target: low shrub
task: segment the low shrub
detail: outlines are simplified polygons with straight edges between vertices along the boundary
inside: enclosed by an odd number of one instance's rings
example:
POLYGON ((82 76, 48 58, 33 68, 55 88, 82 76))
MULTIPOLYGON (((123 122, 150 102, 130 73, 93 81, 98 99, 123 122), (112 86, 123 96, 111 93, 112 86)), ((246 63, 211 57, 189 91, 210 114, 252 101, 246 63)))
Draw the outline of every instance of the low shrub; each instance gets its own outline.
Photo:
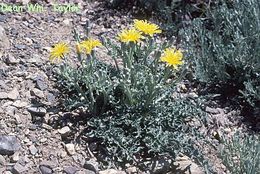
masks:
POLYGON ((167 42, 163 43, 157 42, 155 35, 162 32, 158 26, 146 21, 134 20, 133 27, 120 32, 116 38, 119 42, 108 39, 102 39, 102 43, 98 40, 88 37, 84 41, 80 41, 78 36, 75 31, 75 37, 77 40, 77 61, 74 61, 74 67, 68 63, 68 45, 64 43, 57 44, 52 50, 51 55, 51 61, 58 59, 62 61, 56 72, 58 82, 65 99, 65 106, 70 110, 83 107, 87 113, 88 117, 84 118, 88 124, 87 128, 87 134, 91 140, 97 144, 97 154, 102 155, 102 161, 108 165, 111 160, 114 164, 121 165, 128 163, 138 165, 146 159, 154 159, 164 156, 175 159, 177 155, 181 153, 190 156, 199 155, 194 142, 196 138, 192 132, 196 132, 196 127, 192 127, 188 126, 188 120, 203 114, 199 104, 193 101, 177 99, 172 97, 176 82, 184 76, 182 69, 186 65, 183 51, 172 46, 167 42), (107 49, 108 55, 112 58, 114 65, 110 65, 99 61, 96 57, 94 48, 102 46, 107 49), (80 62, 75 67, 76 62, 80 62))
POLYGON ((260 144, 259 137, 255 136, 247 136, 243 138, 242 136, 237 133, 229 140, 224 139, 223 147, 219 156, 222 159, 223 163, 231 174, 240 174, 244 173, 249 174, 259 174, 260 172, 260 144))
POLYGON ((219 5, 215 8, 207 12, 205 18, 195 20, 184 28, 182 34, 186 43, 189 55, 194 61, 196 78, 200 81, 209 84, 218 86, 226 97, 235 96, 240 96, 245 101, 253 107, 260 107, 260 46, 259 42, 260 38, 260 1, 256 0, 244 0, 224 1, 217 1, 219 5))

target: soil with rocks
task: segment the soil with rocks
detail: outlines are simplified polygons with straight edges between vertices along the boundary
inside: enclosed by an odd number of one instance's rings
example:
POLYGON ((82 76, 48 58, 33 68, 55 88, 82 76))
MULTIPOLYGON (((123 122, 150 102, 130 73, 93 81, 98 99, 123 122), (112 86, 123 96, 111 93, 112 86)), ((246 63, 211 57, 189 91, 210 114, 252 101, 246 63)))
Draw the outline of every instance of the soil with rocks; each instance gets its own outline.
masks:
MULTIPOLYGON (((133 17, 130 12, 112 10, 105 7, 104 1, 82 1, 78 0, 76 4, 80 6, 80 12, 68 13, 59 13, 51 10, 53 1, 34 1, 50 9, 41 13, 30 13, 25 11, 20 13, 0 12, 0 173, 9 174, 27 174, 36 173, 49 174, 53 173, 80 174, 96 174, 94 173, 106 174, 147 173, 139 171, 134 167, 130 167, 125 171, 114 169, 103 170, 92 153, 90 148, 83 140, 88 137, 81 136, 79 140, 80 131, 84 129, 81 124, 75 125, 75 119, 81 116, 77 113, 69 113, 65 112, 58 107, 59 99, 59 92, 55 87, 55 83, 52 72, 54 65, 50 64, 48 59, 51 46, 60 41, 64 41, 72 45, 75 43, 72 32, 74 28, 83 36, 86 24, 91 21, 92 30, 91 35, 96 38, 103 37, 110 37, 114 38, 117 32, 133 21, 133 17), (63 120, 62 124, 56 124, 55 120, 63 120)), ((231 135, 239 124, 237 121, 240 118, 238 113, 227 108, 218 108, 214 107, 207 107, 206 110, 211 116, 212 127, 207 130, 209 135, 214 138, 215 133, 223 132, 231 135)), ((179 160, 180 166, 184 168, 192 163, 192 173, 203 173, 199 167, 189 159, 183 157, 179 160)), ((187 91, 187 85, 180 83, 180 92, 184 96, 197 97, 197 91, 187 91)), ((213 161, 217 161, 216 153, 209 149, 208 156, 213 161)), ((219 162, 217 163, 218 173, 225 173, 225 168, 219 162)), ((99 50, 100 58, 105 61, 109 61, 103 52, 99 50)), ((23 0, 22 3, 26 4, 30 1, 23 0)))

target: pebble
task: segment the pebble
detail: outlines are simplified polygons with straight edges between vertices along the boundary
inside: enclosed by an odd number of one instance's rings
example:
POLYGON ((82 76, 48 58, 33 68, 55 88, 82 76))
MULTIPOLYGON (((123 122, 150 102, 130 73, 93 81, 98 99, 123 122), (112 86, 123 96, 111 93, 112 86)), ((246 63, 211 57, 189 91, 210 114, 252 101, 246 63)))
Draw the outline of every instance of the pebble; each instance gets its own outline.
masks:
POLYGON ((43 92, 43 91, 40 90, 36 88, 35 88, 31 90, 31 95, 36 96, 40 98, 44 98, 45 96, 43 92))
POLYGON ((17 151, 19 150, 21 146, 20 147, 20 142, 18 140, 15 136, 1 135, 0 136, 0 154, 3 155, 12 155, 17 151))
POLYGON ((27 109, 30 113, 40 116, 46 116, 44 115, 48 112, 47 111, 45 108, 41 107, 30 107, 27 109))
POLYGON ((0 99, 7 99, 8 98, 8 94, 5 92, 0 92, 0 99))
POLYGON ((26 49, 26 45, 21 44, 18 44, 14 45, 14 47, 20 50, 22 50, 26 49))
POLYGON ((14 88, 10 93, 9 91, 7 98, 13 100, 14 100, 18 99, 19 95, 19 92, 17 88, 14 88))
POLYGON ((114 169, 106 169, 108 170, 100 171, 99 174, 127 174, 123 171, 119 171, 114 169))
POLYGON ((18 161, 19 161, 20 156, 19 158, 19 152, 15 152, 11 157, 10 160, 11 162, 16 163, 18 161))
POLYGON ((29 105, 28 104, 28 103, 24 101, 18 100, 13 103, 11 104, 14 106, 18 108, 23 108, 29 105))
POLYGON ((89 159, 91 160, 86 161, 83 167, 86 169, 91 170, 95 172, 98 172, 99 170, 98 166, 98 162, 93 159, 89 159))
POLYGON ((13 168, 13 172, 12 170, 13 174, 21 174, 28 170, 27 167, 25 167, 18 163, 16 163, 13 168))
POLYGON ((38 152, 38 149, 33 145, 32 144, 29 148, 31 154, 34 155, 38 152))
POLYGON ((5 159, 1 154, 0 157, 0 167, 3 166, 5 166, 6 162, 5 159))
POLYGON ((63 169, 66 174, 75 174, 78 170, 79 172, 79 168, 72 166, 65 166, 67 167, 63 167, 65 168, 63 169))
POLYGON ((21 61, 19 59, 15 58, 13 58, 15 57, 9 54, 6 59, 5 61, 7 64, 14 65, 19 63, 21 61))
POLYGON ((53 170, 50 168, 46 166, 42 165, 41 164, 39 168, 42 174, 53 174, 53 170))
POLYGON ((62 128, 57 131, 61 134, 62 137, 67 137, 71 131, 69 127, 67 126, 66 126, 62 128))
POLYGON ((74 155, 76 153, 75 149, 75 145, 71 143, 67 144, 66 143, 65 148, 66 150, 69 155, 74 155))
POLYGON ((0 50, 4 49, 3 50, 10 48, 8 47, 10 47, 10 43, 8 38, 5 32, 5 30, 1 25, 0 27, 0 50))
POLYGON ((45 78, 36 78, 36 87, 43 91, 44 90, 48 88, 47 82, 43 79, 45 78))

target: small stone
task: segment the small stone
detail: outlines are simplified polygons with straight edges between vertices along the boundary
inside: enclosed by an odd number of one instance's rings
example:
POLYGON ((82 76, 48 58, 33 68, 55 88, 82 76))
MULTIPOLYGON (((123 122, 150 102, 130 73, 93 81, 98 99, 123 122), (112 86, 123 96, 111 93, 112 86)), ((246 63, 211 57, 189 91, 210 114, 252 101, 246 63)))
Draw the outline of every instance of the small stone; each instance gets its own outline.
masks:
POLYGON ((8 94, 8 98, 12 100, 14 100, 18 99, 19 95, 19 92, 17 88, 15 88, 10 92, 8 94))
POLYGON ((38 149, 33 145, 32 144, 29 148, 31 154, 34 155, 38 152, 38 149))
POLYGON ((14 47, 20 50, 22 50, 26 49, 26 45, 21 44, 18 44, 14 45, 14 47))
POLYGON ((18 108, 23 108, 29 105, 28 104, 28 103, 24 101, 18 100, 16 101, 12 104, 12 105, 18 108))
POLYGON ((45 108, 41 107, 30 107, 27 109, 30 113, 40 116, 46 116, 44 115, 48 112, 47 111, 45 108))
POLYGON ((53 172, 54 171, 50 168, 46 166, 42 165, 41 164, 39 168, 42 174, 52 174, 53 172))
POLYGON ((99 174, 127 174, 123 171, 119 171, 114 169, 106 169, 108 170, 100 171, 99 174))
POLYGON ((21 61, 20 60, 16 58, 13 57, 15 56, 13 56, 9 54, 10 55, 7 55, 5 62, 8 64, 12 65, 17 64, 21 61))
POLYGON ((44 98, 45 96, 43 92, 43 91, 40 90, 36 88, 35 88, 31 90, 31 95, 36 96, 40 98, 44 98))
POLYGON ((82 170, 76 172, 75 174, 96 174, 96 172, 86 169, 82 169, 82 170))
POLYGON ((98 166, 98 162, 93 159, 89 159, 91 160, 86 161, 83 167, 86 169, 91 170, 95 172, 98 172, 99 170, 98 166))
POLYGON ((46 138, 41 138, 40 141, 42 143, 46 142, 48 139, 46 138))
POLYGON ((66 19, 62 21, 64 22, 63 23, 67 26, 71 25, 70 24, 71 19, 70 21, 70 19, 66 19))
POLYGON ((11 116, 15 116, 17 111, 17 108, 13 106, 7 106, 6 109, 6 114, 11 116))
POLYGON ((18 140, 15 136, 1 135, 0 136, 0 154, 3 155, 11 155, 13 154, 21 148, 20 144, 18 140))
POLYGON ((27 168, 18 163, 16 163, 13 168, 13 174, 21 174, 25 172, 26 170, 27 172, 27 168))
POLYGON ((79 172, 79 168, 72 166, 67 166, 65 167, 64 168, 64 172, 67 174, 75 174, 78 170, 79 172))
POLYGON ((0 156, 0 167, 3 166, 7 165, 6 164, 5 158, 1 155, 0 156))
POLYGON ((65 148, 69 155, 73 155, 77 152, 75 150, 75 145, 70 143, 68 144, 67 145, 66 143, 65 148))
POLYGON ((0 27, 0 50, 4 50, 9 49, 10 45, 9 39, 8 38, 5 32, 5 30, 1 25, 0 27))
POLYGON ((198 95, 196 93, 192 92, 188 94, 188 97, 193 98, 198 98, 198 95))
POLYGON ((182 156, 184 157, 178 157, 176 158, 176 162, 173 163, 178 166, 178 170, 185 171, 186 168, 189 167, 190 172, 187 172, 186 170, 185 174, 191 173, 194 174, 203 174, 204 172, 202 170, 196 163, 192 162, 190 158, 186 156, 182 156))
POLYGON ((32 45, 33 44, 33 40, 30 38, 26 37, 25 39, 27 43, 27 45, 32 45))
POLYGON ((11 159, 10 157, 11 162, 16 163, 18 161, 19 161, 20 156, 19 158, 19 152, 15 152, 11 157, 11 159))
POLYGON ((71 131, 69 127, 67 126, 66 126, 62 128, 57 131, 61 134, 62 137, 67 137, 71 131))
POLYGON ((52 127, 50 125, 43 123, 41 127, 47 130, 52 130, 52 127))
POLYGON ((51 93, 48 92, 47 97, 47 99, 49 103, 53 103, 55 100, 55 96, 51 93))
POLYGON ((0 92, 0 99, 7 99, 8 98, 8 94, 5 92, 0 92))
POLYGON ((48 88, 48 86, 46 82, 46 81, 43 80, 43 77, 42 79, 38 79, 36 80, 36 84, 37 88, 38 88, 43 91, 44 90, 48 88))

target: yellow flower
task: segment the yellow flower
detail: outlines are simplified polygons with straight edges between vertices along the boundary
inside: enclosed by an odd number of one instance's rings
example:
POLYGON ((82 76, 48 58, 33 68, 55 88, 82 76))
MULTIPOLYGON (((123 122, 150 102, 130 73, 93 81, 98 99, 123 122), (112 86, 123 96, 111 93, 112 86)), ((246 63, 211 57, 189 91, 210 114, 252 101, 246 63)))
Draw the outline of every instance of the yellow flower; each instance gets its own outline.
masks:
POLYGON ((122 42, 128 43, 129 42, 135 42, 133 43, 139 42, 142 37, 141 32, 140 32, 135 29, 131 29, 127 30, 123 30, 121 33, 118 34, 119 38, 118 39, 122 42))
POLYGON ((69 53, 69 48, 67 44, 63 42, 62 42, 60 43, 59 43, 55 45, 54 46, 51 50, 50 54, 50 58, 49 58, 51 62, 54 62, 56 58, 57 59, 59 60, 63 58, 65 54, 69 53))
POLYGON ((151 23, 150 23, 145 20, 134 20, 134 27, 138 30, 144 33, 144 34, 152 36, 157 33, 161 33, 162 31, 160 30, 158 25, 151 23))
POLYGON ((91 54, 92 50, 96 47, 98 46, 102 46, 101 42, 98 40, 96 40, 91 38, 89 39, 88 39, 80 43, 80 48, 82 47, 84 50, 85 48, 86 54, 91 54))
POLYGON ((174 48, 167 48, 163 53, 163 54, 160 58, 160 59, 162 62, 166 62, 167 66, 173 66, 176 70, 178 65, 182 65, 183 64, 182 57, 183 59, 183 54, 181 50, 174 48))

